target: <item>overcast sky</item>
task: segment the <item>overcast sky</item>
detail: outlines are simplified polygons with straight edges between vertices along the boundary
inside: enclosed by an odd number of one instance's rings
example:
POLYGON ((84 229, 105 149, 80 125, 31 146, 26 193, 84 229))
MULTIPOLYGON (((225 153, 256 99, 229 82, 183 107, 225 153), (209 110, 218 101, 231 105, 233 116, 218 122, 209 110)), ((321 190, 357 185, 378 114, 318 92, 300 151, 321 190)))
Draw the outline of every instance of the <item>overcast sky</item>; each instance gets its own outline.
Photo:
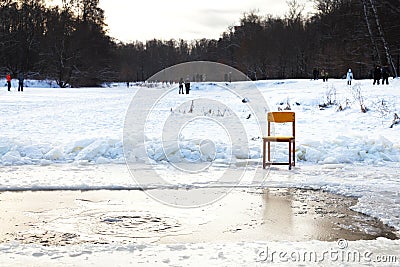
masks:
MULTIPOLYGON (((181 39, 190 40, 204 38, 219 38, 222 33, 230 26, 237 25, 244 12, 248 12, 252 10, 258 10, 260 15, 264 15, 269 14, 283 16, 288 10, 286 0, 100 0, 100 7, 105 10, 106 20, 109 35, 121 41, 128 42, 138 40, 143 41, 156 38, 165 40, 174 39, 181 39)), ((307 4, 307 11, 311 10, 312 4, 307 4)), ((299 3, 305 3, 311 1, 305 0, 298 0, 299 3)))

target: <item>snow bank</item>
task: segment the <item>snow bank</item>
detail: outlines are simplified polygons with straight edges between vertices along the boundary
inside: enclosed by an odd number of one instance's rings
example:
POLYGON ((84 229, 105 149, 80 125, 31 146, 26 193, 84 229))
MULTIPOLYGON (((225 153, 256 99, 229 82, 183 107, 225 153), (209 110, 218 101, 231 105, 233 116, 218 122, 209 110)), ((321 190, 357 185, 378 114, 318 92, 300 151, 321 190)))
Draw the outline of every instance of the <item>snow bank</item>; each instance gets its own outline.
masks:
POLYGON ((5 139, 0 140, 0 160, 1 164, 6 166, 15 165, 46 165, 56 163, 66 163, 83 161, 96 163, 125 163, 124 158, 122 144, 121 140, 103 139, 88 139, 80 140, 63 145, 61 144, 46 144, 22 143, 15 140, 5 139))
POLYGON ((325 164, 350 163, 358 162, 371 163, 377 163, 386 161, 393 162, 400 162, 400 147, 396 147, 392 142, 382 136, 376 139, 360 136, 351 137, 349 136, 337 136, 335 139, 322 141, 306 140, 300 143, 297 152, 297 158, 303 161, 312 163, 325 164))
MULTIPOLYGON (((32 141, 21 143, 23 142, 14 139, 4 138, 0 140, 0 164, 7 166, 14 165, 42 165, 46 159, 45 164, 79 162, 84 161, 98 164, 119 163, 125 163, 122 140, 115 139, 97 138, 78 140, 66 144, 54 143, 36 144, 32 141)), ((335 139, 322 141, 306 140, 298 142, 296 152, 297 161, 308 163, 325 164, 354 163, 376 164, 386 162, 400 162, 400 148, 382 136, 376 139, 358 137, 339 136, 335 139)), ((138 150, 134 150, 129 154, 138 160, 146 161, 149 159, 156 162, 209 162, 232 163, 236 160, 261 159, 262 153, 259 142, 255 141, 251 143, 249 149, 238 145, 231 147, 229 143, 205 141, 197 139, 185 139, 173 144, 165 144, 157 140, 146 141, 147 154, 143 155, 138 150)), ((285 161, 287 157, 286 145, 276 147, 274 157, 278 160, 285 161)))

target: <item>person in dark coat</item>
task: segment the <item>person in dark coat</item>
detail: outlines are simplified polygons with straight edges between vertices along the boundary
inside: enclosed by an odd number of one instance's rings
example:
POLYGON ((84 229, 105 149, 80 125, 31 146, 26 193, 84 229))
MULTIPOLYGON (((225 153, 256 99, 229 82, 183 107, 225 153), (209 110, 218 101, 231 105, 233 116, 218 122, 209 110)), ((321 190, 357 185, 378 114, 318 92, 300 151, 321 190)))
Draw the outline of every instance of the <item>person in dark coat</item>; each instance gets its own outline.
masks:
POLYGON ((382 85, 386 84, 385 83, 385 81, 387 85, 389 85, 389 81, 390 71, 388 66, 384 66, 383 68, 382 66, 382 85))
POLYGON ((184 90, 183 85, 184 87, 184 82, 183 78, 180 78, 179 83, 179 94, 184 94, 184 90))
POLYGON ((314 68, 313 71, 313 78, 314 80, 318 80, 319 76, 319 70, 316 68, 314 68))
POLYGON ((186 93, 188 96, 190 89, 190 84, 189 80, 186 80, 185 85, 186 93))
POLYGON ((23 92, 24 78, 24 76, 22 72, 20 72, 18 76, 18 80, 19 84, 18 85, 18 91, 19 91, 23 92))
POLYGON ((373 85, 377 84, 378 85, 380 84, 381 74, 382 74, 381 69, 379 66, 376 66, 373 74, 374 80, 373 85))
POLYGON ((190 83, 188 79, 187 79, 185 83, 186 94, 189 94, 190 88, 190 83))

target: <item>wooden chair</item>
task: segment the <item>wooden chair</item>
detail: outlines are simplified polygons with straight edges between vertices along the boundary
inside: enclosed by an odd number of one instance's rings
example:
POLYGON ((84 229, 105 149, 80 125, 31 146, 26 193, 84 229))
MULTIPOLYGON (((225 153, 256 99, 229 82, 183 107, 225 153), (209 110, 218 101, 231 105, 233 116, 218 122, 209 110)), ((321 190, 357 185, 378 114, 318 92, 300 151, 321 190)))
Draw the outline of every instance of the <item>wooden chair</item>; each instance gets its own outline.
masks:
POLYGON ((268 136, 263 138, 263 168, 265 169, 267 165, 289 165, 289 170, 291 170, 291 166, 295 166, 295 112, 269 112, 267 116, 268 124, 268 136), (289 158, 287 162, 271 162, 271 142, 287 142, 289 146, 288 151, 289 158), (292 122, 292 136, 271 136, 271 123, 289 123, 292 122), (266 147, 268 143, 268 149, 267 153, 268 157, 266 162, 266 147))

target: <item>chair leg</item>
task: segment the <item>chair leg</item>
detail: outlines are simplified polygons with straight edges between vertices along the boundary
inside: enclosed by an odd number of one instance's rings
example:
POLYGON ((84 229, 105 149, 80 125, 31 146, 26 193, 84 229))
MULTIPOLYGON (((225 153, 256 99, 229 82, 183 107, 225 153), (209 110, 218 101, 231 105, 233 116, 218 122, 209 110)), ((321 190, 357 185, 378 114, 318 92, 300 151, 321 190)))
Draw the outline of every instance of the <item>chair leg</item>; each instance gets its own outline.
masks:
POLYGON ((291 170, 292 164, 292 158, 291 160, 292 155, 291 146, 291 142, 288 142, 289 151, 288 155, 289 153, 289 170, 291 170))
POLYGON ((269 141, 268 144, 268 162, 271 162, 270 152, 271 150, 271 145, 269 141))
POLYGON ((265 163, 266 155, 266 140, 263 140, 263 150, 262 165, 264 170, 266 167, 266 161, 265 163))
POLYGON ((295 141, 293 141, 292 151, 293 155, 293 166, 295 166, 295 160, 296 162, 295 157, 295 141))

